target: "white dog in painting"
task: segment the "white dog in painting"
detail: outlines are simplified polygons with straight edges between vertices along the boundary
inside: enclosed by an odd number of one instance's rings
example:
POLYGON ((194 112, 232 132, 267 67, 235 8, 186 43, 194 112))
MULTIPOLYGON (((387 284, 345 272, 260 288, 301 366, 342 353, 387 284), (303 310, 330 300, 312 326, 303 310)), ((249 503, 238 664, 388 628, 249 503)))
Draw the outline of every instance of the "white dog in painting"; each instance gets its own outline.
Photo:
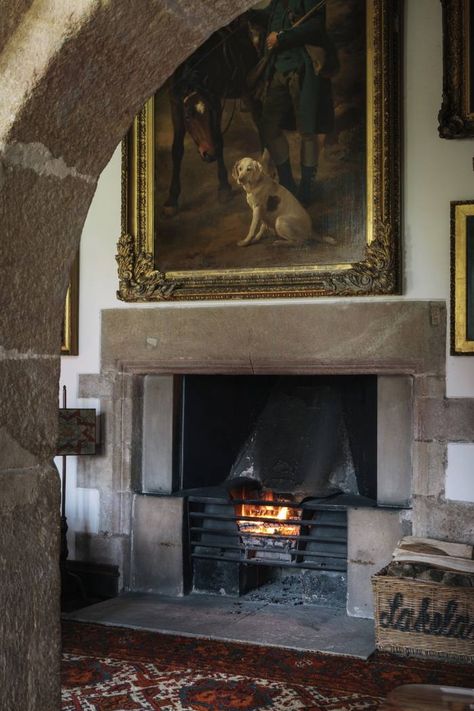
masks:
POLYGON ((247 202, 252 211, 252 220, 247 236, 236 244, 240 246, 247 246, 260 240, 268 228, 273 229, 277 237, 275 244, 286 245, 298 245, 311 237, 312 231, 312 225, 310 216, 297 199, 267 173, 262 163, 249 157, 245 157, 235 163, 232 174, 237 183, 245 190, 247 202))

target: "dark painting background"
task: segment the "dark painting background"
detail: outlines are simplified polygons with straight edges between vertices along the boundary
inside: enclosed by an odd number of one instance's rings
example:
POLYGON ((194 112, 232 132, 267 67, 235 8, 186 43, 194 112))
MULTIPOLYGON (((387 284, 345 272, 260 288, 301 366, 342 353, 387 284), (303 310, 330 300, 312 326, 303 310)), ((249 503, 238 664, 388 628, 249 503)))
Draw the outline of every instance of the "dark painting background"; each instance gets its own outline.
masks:
POLYGON ((466 57, 468 61, 468 65, 466 69, 468 73, 467 82, 467 103, 466 110, 468 114, 474 114, 474 0, 468 0, 467 5, 469 21, 466 29, 467 35, 467 50, 466 57))
MULTIPOLYGON (((204 164, 190 136, 186 135, 181 175, 182 190, 178 215, 166 218, 161 210, 167 196, 171 171, 171 147, 173 135, 166 85, 155 95, 155 260, 160 271, 270 267, 285 267, 358 261, 362 259, 366 240, 366 114, 365 3, 360 0, 327 0, 327 29, 337 46, 341 68, 332 82, 336 116, 335 131, 326 137, 325 147, 321 154, 318 173, 319 197, 309 209, 313 224, 313 237, 300 247, 273 246, 271 237, 244 248, 237 246, 237 242, 247 235, 251 214, 243 191, 230 178, 233 188, 233 197, 226 205, 218 202, 216 164, 204 164), (325 236, 337 240, 334 246, 321 241, 325 236)), ((227 101, 222 124, 226 127, 233 112, 233 118, 224 138, 224 155, 229 175, 236 160, 249 155, 258 159, 260 155, 257 134, 250 115, 242 111, 240 102, 227 101)), ((288 133, 295 177, 299 178, 299 136, 295 133, 288 133)))

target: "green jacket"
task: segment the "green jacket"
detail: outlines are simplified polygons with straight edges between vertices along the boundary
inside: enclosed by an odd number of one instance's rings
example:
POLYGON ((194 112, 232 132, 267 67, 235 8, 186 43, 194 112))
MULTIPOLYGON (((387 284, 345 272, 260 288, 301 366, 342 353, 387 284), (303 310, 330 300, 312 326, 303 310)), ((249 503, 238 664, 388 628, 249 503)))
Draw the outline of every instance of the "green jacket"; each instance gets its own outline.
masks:
MULTIPOLYGON (((278 44, 275 53, 275 59, 279 51, 298 49, 304 61, 300 71, 302 77, 299 112, 299 122, 303 133, 328 133, 333 130, 334 112, 330 79, 316 74, 310 57, 305 47, 309 45, 322 48, 329 52, 334 52, 334 48, 326 32, 326 12, 324 6, 298 27, 290 26, 315 6, 319 0, 287 0, 287 19, 281 30, 276 27, 274 22, 278 8, 285 0, 271 0, 270 4, 264 9, 248 11, 248 17, 250 21, 264 28, 268 34, 272 31, 278 31, 278 44)), ((284 116, 281 122, 282 128, 294 129, 296 124, 295 116, 284 116)), ((270 81, 275 68, 275 61, 270 61, 267 70, 267 80, 270 81)))

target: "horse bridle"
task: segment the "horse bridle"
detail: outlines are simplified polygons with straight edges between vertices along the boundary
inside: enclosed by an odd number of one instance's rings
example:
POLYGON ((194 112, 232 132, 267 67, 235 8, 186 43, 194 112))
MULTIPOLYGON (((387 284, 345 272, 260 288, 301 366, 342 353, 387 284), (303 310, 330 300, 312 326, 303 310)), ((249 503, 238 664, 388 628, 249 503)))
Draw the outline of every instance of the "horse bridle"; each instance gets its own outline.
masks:
POLYGON ((184 96, 182 100, 184 105, 186 105, 189 100, 194 96, 201 96, 201 94, 196 90, 194 90, 190 92, 190 93, 185 96, 184 96))

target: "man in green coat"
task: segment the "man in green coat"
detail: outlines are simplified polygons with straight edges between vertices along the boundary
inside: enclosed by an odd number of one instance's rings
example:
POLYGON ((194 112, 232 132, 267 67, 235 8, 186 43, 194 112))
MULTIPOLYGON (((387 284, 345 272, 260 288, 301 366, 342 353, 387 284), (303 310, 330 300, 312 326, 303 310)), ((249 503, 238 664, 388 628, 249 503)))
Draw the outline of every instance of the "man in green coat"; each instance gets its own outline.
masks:
POLYGON ((334 47, 327 35, 325 24, 325 6, 319 9, 297 27, 292 25, 318 4, 318 0, 272 0, 266 8, 249 12, 249 21, 264 28, 267 32, 266 45, 267 51, 271 53, 266 75, 266 90, 263 101, 261 124, 263 139, 275 163, 281 184, 295 194, 304 205, 309 205, 312 200, 320 147, 326 134, 332 131, 334 126, 334 111, 330 78, 337 69, 337 59, 334 47), (282 129, 297 129, 301 138, 300 158, 301 166, 301 180, 297 189, 294 181, 290 161, 288 141, 282 129))

